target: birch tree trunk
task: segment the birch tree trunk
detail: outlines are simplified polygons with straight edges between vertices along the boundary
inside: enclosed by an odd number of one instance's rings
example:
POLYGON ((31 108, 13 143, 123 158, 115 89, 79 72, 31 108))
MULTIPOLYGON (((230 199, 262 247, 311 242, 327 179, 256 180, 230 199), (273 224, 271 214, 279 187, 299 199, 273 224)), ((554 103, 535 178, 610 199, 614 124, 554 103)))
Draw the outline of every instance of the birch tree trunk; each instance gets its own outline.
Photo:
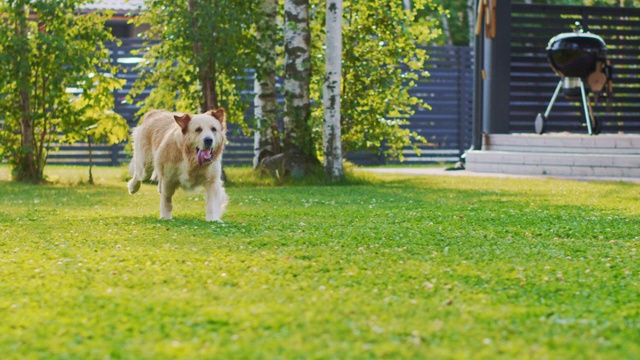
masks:
POLYGON ((324 154, 324 166, 326 175, 333 180, 341 180, 344 176, 342 164, 341 133, 340 114, 340 90, 342 51, 342 0, 327 0, 326 13, 326 64, 323 94, 324 116, 323 142, 324 154))
POLYGON ((262 159, 280 153, 279 139, 277 135, 278 130, 276 112, 276 67, 275 63, 276 59, 276 52, 275 33, 277 29, 276 17, 278 9, 277 0, 262 0, 262 9, 265 15, 265 22, 257 34, 264 55, 260 58, 262 66, 256 70, 254 85, 254 104, 256 123, 256 130, 254 133, 254 154, 253 165, 255 169, 262 159))
POLYGON ((315 155, 315 147, 309 122, 310 116, 310 101, 309 97, 311 72, 310 51, 309 6, 309 0, 285 0, 284 4, 285 16, 284 32, 285 52, 284 84, 285 92, 283 152, 264 159, 260 164, 260 169, 266 169, 275 177, 279 179, 286 175, 298 179, 315 173, 322 167, 315 155))
POLYGON ((284 34, 285 40, 285 75, 284 86, 285 90, 284 127, 284 141, 285 151, 301 152, 311 156, 312 147, 308 125, 308 121, 310 114, 310 106, 309 93, 311 69, 310 64, 310 40, 309 17, 309 0, 285 0, 284 6, 285 14, 284 34))

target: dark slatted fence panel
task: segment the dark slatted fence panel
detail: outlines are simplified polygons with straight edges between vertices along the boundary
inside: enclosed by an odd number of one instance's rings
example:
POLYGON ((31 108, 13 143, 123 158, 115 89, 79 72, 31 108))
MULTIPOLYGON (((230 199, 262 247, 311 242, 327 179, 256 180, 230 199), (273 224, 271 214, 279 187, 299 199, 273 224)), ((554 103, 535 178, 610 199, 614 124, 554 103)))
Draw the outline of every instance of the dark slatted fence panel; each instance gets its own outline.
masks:
MULTIPOLYGON (((425 65, 430 76, 419 80, 417 87, 412 90, 411 94, 424 100, 431 108, 417 108, 415 113, 410 119, 409 128, 427 139, 428 143, 420 146, 420 156, 411 147, 404 150, 405 162, 416 163, 425 163, 455 161, 469 147, 471 142, 473 59, 471 50, 467 47, 450 47, 426 47, 429 58, 425 65)), ((148 95, 149 88, 132 103, 125 99, 138 75, 133 69, 137 65, 145 51, 142 41, 135 39, 126 39, 119 47, 114 43, 111 47, 113 62, 122 66, 123 71, 117 76, 128 81, 122 89, 115 92, 115 111, 127 119, 131 127, 136 126, 138 118, 135 114, 140 109, 134 104, 148 95)), ((253 138, 242 135, 236 127, 230 127, 229 142, 225 149, 224 158, 225 165, 252 165, 253 149, 253 138)), ((70 146, 62 145, 48 157, 52 163, 67 164, 89 164, 89 159, 87 143, 70 146)), ((110 146, 93 146, 93 162, 97 165, 115 165, 128 161, 129 155, 124 149, 124 144, 110 146)), ((346 154, 346 158, 360 165, 372 165, 398 162, 385 159, 381 155, 366 153, 346 154)), ((242 95, 249 100, 253 98, 252 87, 242 95)), ((247 82, 252 83, 252 71, 247 71, 247 82)), ((248 119, 254 115, 251 108, 246 115, 248 119)), ((279 78, 279 89, 283 83, 279 78)), ((282 96, 277 100, 282 103, 282 96)))
POLYGON ((120 144, 109 146, 98 144, 93 144, 90 151, 89 145, 85 143, 78 143, 71 145, 61 145, 49 153, 47 161, 48 164, 86 165, 90 165, 90 158, 93 165, 102 166, 111 166, 119 164, 130 156, 124 152, 124 145, 120 144))
MULTIPOLYGON (((442 46, 431 46, 424 48, 430 57, 425 63, 425 69, 430 76, 420 78, 416 87, 411 90, 410 94, 423 100, 426 106, 414 108, 415 112, 410 118, 410 123, 407 127, 427 139, 428 144, 419 144, 419 155, 411 146, 403 149, 404 163, 456 162, 464 151, 470 147, 472 126, 473 55, 470 47, 442 46)), ((360 165, 398 164, 398 160, 387 159, 383 156, 376 154, 359 152, 346 154, 346 159, 360 165)))
MULTIPOLYGON (((135 115, 139 108, 135 103, 146 98, 151 89, 146 90, 132 102, 126 101, 126 97, 138 76, 134 68, 141 61, 145 51, 145 46, 141 39, 122 39, 120 45, 114 42, 108 46, 111 56, 113 65, 119 65, 121 70, 116 76, 127 81, 123 88, 114 92, 114 111, 123 116, 127 121, 130 127, 134 127, 138 123, 135 115)), ((73 145, 57 144, 48 156, 48 164, 86 165, 90 164, 90 155, 88 143, 79 143, 73 145)), ((129 155, 125 150, 125 144, 119 144, 111 146, 107 146, 100 144, 94 144, 91 149, 93 165, 113 166, 129 161, 129 155)))
POLYGON ((414 162, 456 161, 463 152, 470 147, 471 137, 473 73, 473 57, 470 47, 465 47, 444 46, 442 47, 425 47, 429 57, 424 66, 429 73, 429 77, 422 78, 410 93, 424 101, 431 109, 425 107, 417 108, 415 113, 410 119, 409 128, 427 139, 428 143, 421 146, 421 157, 411 150, 405 151, 405 161, 414 162))
MULTIPOLYGON (((552 70, 547 61, 546 48, 548 41, 557 34, 572 31, 571 27, 576 21, 580 21, 585 29, 602 37, 607 44, 608 58, 613 66, 613 80, 614 94, 611 108, 607 109, 606 102, 601 102, 593 108, 594 114, 603 125, 602 132, 615 133, 619 132, 630 133, 640 133, 640 9, 600 7, 585 7, 542 5, 512 4, 512 22, 510 108, 510 132, 534 132, 534 121, 537 113, 544 112, 560 78, 552 70)), ((547 125, 547 131, 587 132, 582 113, 579 100, 568 100, 561 95, 553 106, 547 125)))
POLYGON ((132 101, 127 101, 126 97, 129 93, 139 75, 134 69, 142 60, 142 56, 146 55, 146 51, 150 45, 145 45, 145 42, 139 39, 123 39, 120 47, 115 43, 111 44, 110 49, 113 63, 119 65, 122 70, 116 77, 127 81, 121 90, 116 90, 114 94, 115 100, 115 106, 114 110, 125 118, 132 127, 136 125, 138 120, 135 114, 140 108, 134 104, 145 99, 151 91, 150 87, 146 89, 132 101))

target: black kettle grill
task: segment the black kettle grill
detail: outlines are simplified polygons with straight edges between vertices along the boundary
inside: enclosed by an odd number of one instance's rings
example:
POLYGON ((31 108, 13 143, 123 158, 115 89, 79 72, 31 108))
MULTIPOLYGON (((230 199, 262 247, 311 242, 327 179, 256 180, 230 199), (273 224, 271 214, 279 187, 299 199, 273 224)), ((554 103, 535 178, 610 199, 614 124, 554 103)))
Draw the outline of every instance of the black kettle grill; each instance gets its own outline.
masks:
POLYGON ((581 98, 587 128, 590 135, 600 133, 601 123, 594 117, 588 95, 588 91, 594 92, 597 100, 601 94, 611 95, 611 83, 612 69, 606 57, 607 51, 605 42, 601 37, 589 32, 584 32, 577 22, 575 32, 562 33, 551 38, 546 49, 548 60, 552 68, 561 78, 544 114, 538 113, 535 122, 535 131, 541 135, 545 129, 545 125, 552 107, 561 89, 566 97, 570 99, 581 98))

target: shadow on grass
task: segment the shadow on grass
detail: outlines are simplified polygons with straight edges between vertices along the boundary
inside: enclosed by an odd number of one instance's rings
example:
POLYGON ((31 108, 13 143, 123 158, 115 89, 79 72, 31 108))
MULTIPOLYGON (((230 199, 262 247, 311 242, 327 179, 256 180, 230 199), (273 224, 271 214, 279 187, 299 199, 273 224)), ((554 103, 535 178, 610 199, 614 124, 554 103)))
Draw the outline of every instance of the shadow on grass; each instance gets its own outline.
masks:
POLYGON ((113 226, 133 223, 150 229, 185 230, 187 235, 194 236, 205 227, 209 234, 218 236, 273 237, 278 243, 294 237, 302 242, 305 235, 316 243, 337 239, 344 241, 360 240, 364 233, 374 234, 373 238, 395 238, 397 234, 419 238, 454 239, 458 237, 537 237, 543 239, 605 239, 635 238, 640 231, 633 214, 638 212, 628 207, 629 201, 638 196, 632 183, 585 183, 555 180, 493 179, 455 179, 439 177, 385 178, 375 177, 372 181, 357 185, 339 186, 230 187, 231 202, 223 224, 204 222, 204 202, 188 203, 184 194, 177 197, 174 203, 177 209, 171 221, 157 219, 158 197, 154 189, 148 188, 155 194, 131 197, 123 184, 61 186, 57 185, 42 186, 0 181, 0 199, 11 213, 13 208, 26 213, 35 207, 48 210, 48 216, 56 216, 55 210, 62 206, 89 212, 97 205, 115 207, 113 213, 99 219, 113 226), (138 215, 129 211, 134 206, 138 215))

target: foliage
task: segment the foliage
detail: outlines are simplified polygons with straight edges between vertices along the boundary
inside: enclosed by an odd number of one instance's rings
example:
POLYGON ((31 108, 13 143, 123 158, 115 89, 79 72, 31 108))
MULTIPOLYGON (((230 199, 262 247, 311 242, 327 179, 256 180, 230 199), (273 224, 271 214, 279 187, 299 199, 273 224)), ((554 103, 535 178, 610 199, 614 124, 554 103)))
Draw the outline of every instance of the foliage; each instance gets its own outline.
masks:
POLYGON ((95 83, 109 81, 107 75, 116 71, 109 63, 109 54, 103 43, 114 39, 103 26, 110 13, 78 14, 77 9, 85 0, 43 1, 0 1, 0 76, 3 80, 0 84, 0 111, 3 123, 0 132, 0 157, 8 157, 18 179, 23 175, 23 159, 30 156, 34 160, 37 178, 42 178, 49 148, 52 144, 62 140, 72 142, 77 140, 78 123, 82 122, 87 108, 96 105, 92 102, 101 97, 113 100, 109 88, 94 88, 95 83), (32 125, 34 143, 26 147, 22 144, 21 124, 26 121, 32 125), (87 106, 81 108, 74 104, 73 95, 68 92, 71 87, 82 93, 87 106), (17 30, 22 20, 25 25, 25 32, 22 36, 17 30), (17 104, 25 104, 25 99, 30 99, 28 108, 17 104), (29 12, 34 20, 26 20, 29 12))
POLYGON ((441 41, 443 33, 440 23, 440 20, 430 17, 424 17, 417 14, 414 23, 411 25, 412 31, 415 35, 415 43, 419 46, 423 46, 442 45, 445 43, 441 41))
POLYGON ((147 10, 134 21, 138 24, 151 24, 151 28, 142 35, 150 41, 148 50, 144 55, 145 61, 139 65, 140 77, 129 96, 129 101, 133 101, 146 87, 153 86, 151 93, 143 103, 139 115, 153 108, 163 108, 171 110, 196 113, 201 111, 205 102, 202 77, 204 71, 211 71, 210 77, 220 106, 228 109, 230 121, 242 124, 244 113, 250 99, 244 98, 240 95, 248 87, 246 69, 256 68, 257 50, 255 35, 255 24, 259 23, 261 14, 257 2, 237 0, 184 1, 180 2, 165 0, 147 0, 146 5, 147 10))
MULTIPOLYGON (((341 98, 341 124, 343 152, 366 150, 375 152, 383 150, 390 156, 402 158, 402 149, 417 142, 426 142, 416 133, 410 131, 405 127, 416 106, 428 106, 419 99, 409 94, 419 77, 428 75, 423 70, 423 64, 426 57, 425 51, 416 47, 415 39, 428 33, 422 29, 412 26, 417 12, 429 1, 416 1, 412 11, 405 11, 401 1, 383 0, 369 1, 353 0, 344 2, 342 91, 341 98)), ((321 91, 324 79, 324 3, 315 1, 312 12, 315 16, 313 20, 313 77, 312 94, 316 105, 312 111, 314 127, 318 132, 316 138, 321 139, 322 110, 321 91)))
POLYGON ((62 137, 62 141, 71 143, 82 140, 86 141, 89 147, 89 183, 94 184, 92 173, 93 163, 92 143, 98 142, 111 145, 123 142, 129 137, 129 127, 126 119, 111 109, 113 106, 113 98, 112 94, 114 90, 122 88, 126 81, 107 76, 102 76, 101 78, 93 82, 93 88, 86 93, 82 94, 73 100, 73 103, 76 107, 81 115, 75 126, 73 131, 66 134, 62 137))
MULTIPOLYGON (((632 359, 640 357, 639 257, 638 193, 636 184, 547 180, 450 177, 370 177, 370 183, 356 186, 258 187, 240 185, 228 189, 231 201, 224 224, 205 224, 202 194, 179 192, 175 198, 175 221, 157 221, 158 194, 154 185, 143 184, 139 195, 129 196, 119 174, 127 171, 123 168, 96 169, 97 186, 36 186, 0 181, 0 319, 0 349, 4 359, 121 358, 150 359, 201 358, 325 358, 484 359, 561 358, 632 359)), ((86 170, 50 166, 46 170, 58 173, 62 185, 86 170)), ((237 180, 253 171, 227 168, 237 180)))
POLYGON ((119 89, 124 85, 125 81, 111 76, 100 74, 98 79, 93 78, 92 88, 76 97, 72 98, 72 103, 77 111, 81 116, 76 117, 73 126, 73 131, 66 132, 61 138, 61 142, 73 143, 79 141, 86 141, 88 136, 99 142, 105 143, 110 145, 119 143, 125 141, 129 134, 129 128, 126 119, 112 110, 113 104, 113 98, 112 94, 114 90, 119 89))
MULTIPOLYGON (((343 148, 345 152, 361 150, 380 151, 381 147, 387 150, 387 155, 401 157, 401 148, 425 140, 405 128, 406 122, 416 106, 428 106, 408 93, 418 77, 423 75, 422 66, 426 54, 415 46, 414 40, 429 38, 433 34, 424 26, 413 26, 416 13, 429 1, 419 0, 413 12, 405 12, 400 1, 379 0, 373 5, 370 1, 356 0, 344 2, 345 17, 352 16, 345 21, 343 40, 345 47, 343 62, 342 120, 343 148)), ((202 42, 204 48, 211 49, 220 86, 222 107, 231 107, 232 118, 240 123, 244 113, 244 99, 239 94, 246 86, 244 68, 262 69, 257 59, 267 59, 271 56, 257 45, 256 30, 269 36, 269 41, 283 40, 265 30, 268 26, 257 2, 219 1, 213 6, 204 4, 195 12, 190 10, 187 3, 174 4, 165 0, 147 1, 147 11, 135 22, 153 24, 144 37, 163 41, 149 47, 139 68, 143 73, 129 97, 130 102, 150 85, 154 86, 140 113, 156 108, 184 111, 196 111, 202 103, 201 83, 199 76, 202 59, 194 56, 194 43, 202 42), (212 33, 193 26, 194 19, 207 19, 203 26, 220 26, 212 33), (203 34, 207 36, 194 38, 203 34)), ((312 0, 312 105, 311 133, 303 137, 312 144, 317 154, 322 154, 322 86, 324 78, 324 3, 312 0)), ((282 75, 282 66, 277 71, 282 75)), ((245 124, 245 130, 252 124, 245 124)))
POLYGON ((427 41, 422 41, 421 44, 426 45, 445 45, 450 40, 453 45, 460 45, 465 46, 469 44, 469 21, 473 27, 475 23, 475 18, 476 14, 472 11, 474 4, 477 0, 432 0, 430 6, 426 6, 419 10, 416 17, 418 24, 423 23, 433 24, 434 27, 441 30, 443 26, 442 21, 442 16, 447 17, 450 30, 451 38, 447 40, 447 34, 442 31, 436 32, 434 38, 427 41), (469 20, 469 14, 473 16, 469 20))

